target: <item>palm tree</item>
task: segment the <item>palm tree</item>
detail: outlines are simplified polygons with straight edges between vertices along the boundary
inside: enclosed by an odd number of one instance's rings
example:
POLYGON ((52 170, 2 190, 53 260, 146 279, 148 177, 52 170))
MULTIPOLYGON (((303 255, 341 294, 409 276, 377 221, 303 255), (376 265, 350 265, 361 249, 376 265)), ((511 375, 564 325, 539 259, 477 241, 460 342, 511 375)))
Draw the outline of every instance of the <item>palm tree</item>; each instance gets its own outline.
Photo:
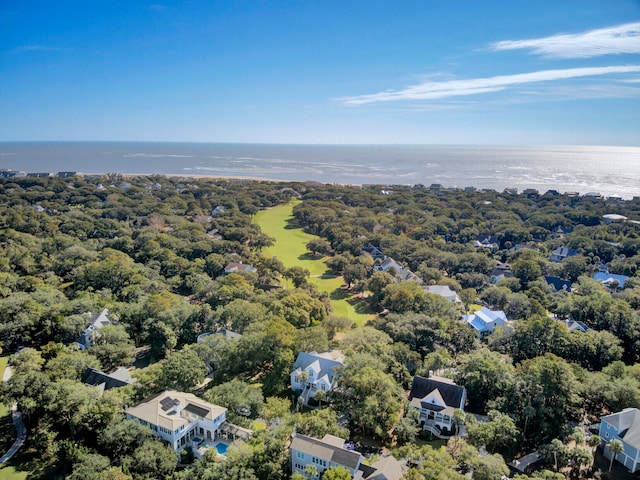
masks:
POLYGON ((327 397, 327 392, 323 390, 319 389, 314 395, 314 399, 319 402, 318 403, 319 407, 323 406, 322 405, 322 401, 326 399, 327 397))
POLYGON ((603 442, 602 438, 598 435, 593 435, 589 437, 588 442, 587 442, 589 446, 593 448, 592 451, 592 459, 594 463, 595 461, 595 457, 597 448, 603 443, 603 442))
POLYGON ((617 455, 624 451, 624 446, 621 441, 617 439, 614 439, 608 442, 606 446, 612 454, 610 464, 609 471, 611 471, 613 463, 617 455))
POLYGON ((593 449, 592 453, 595 455, 596 450, 603 442, 602 438, 598 435, 591 435, 588 441, 589 446, 593 447, 593 449))
POLYGON ((298 378, 299 382, 303 384, 303 391, 305 387, 306 389, 306 383, 309 377, 308 372, 307 374, 306 370, 302 370, 298 376, 298 378))
POLYGON ((317 478, 319 474, 318 470, 316 466, 311 464, 307 464, 304 468, 304 474, 305 478, 309 479, 310 478, 317 478))
POLYGON ((527 425, 529 420, 536 412, 535 408, 529 404, 524 407, 523 412, 525 418, 523 430, 523 434, 526 436, 527 425))
POLYGON ((554 459, 554 464, 555 470, 557 473, 558 469, 558 454, 560 453, 564 453, 565 448, 562 442, 558 439, 553 439, 550 444, 552 453, 553 453, 554 459))
POLYGON ((577 426, 573 429, 572 435, 571 433, 570 438, 575 441, 577 447, 578 446, 584 444, 584 443, 586 439, 586 435, 583 429, 577 426))

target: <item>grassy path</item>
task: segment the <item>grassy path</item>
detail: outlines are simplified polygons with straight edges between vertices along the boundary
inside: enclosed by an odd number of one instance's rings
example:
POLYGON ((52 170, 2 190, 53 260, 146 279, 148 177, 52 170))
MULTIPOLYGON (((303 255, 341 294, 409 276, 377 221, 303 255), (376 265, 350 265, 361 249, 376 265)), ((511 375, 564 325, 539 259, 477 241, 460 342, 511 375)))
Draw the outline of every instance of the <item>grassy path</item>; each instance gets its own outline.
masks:
POLYGON ((320 290, 329 294, 334 315, 347 317, 359 325, 363 325, 372 316, 366 309, 366 304, 342 290, 343 281, 342 277, 335 277, 329 274, 327 267, 323 259, 317 258, 309 254, 305 245, 311 240, 318 237, 305 233, 298 225, 292 215, 295 202, 258 212, 254 219, 264 233, 275 239, 274 245, 264 250, 265 255, 277 257, 287 267, 300 266, 308 270, 311 274, 309 282, 313 284, 320 290))

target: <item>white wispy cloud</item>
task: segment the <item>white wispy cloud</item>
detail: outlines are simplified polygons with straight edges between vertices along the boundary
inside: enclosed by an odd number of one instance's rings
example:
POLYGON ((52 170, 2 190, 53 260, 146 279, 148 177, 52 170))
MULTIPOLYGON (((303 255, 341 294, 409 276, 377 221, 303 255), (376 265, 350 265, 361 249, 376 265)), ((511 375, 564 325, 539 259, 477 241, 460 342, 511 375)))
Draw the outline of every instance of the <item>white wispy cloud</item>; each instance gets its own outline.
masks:
POLYGON ((535 54, 547 57, 560 59, 579 58, 587 58, 605 55, 622 54, 640 54, 640 22, 626 24, 591 30, 574 34, 561 34, 535 39, 513 40, 500 41, 491 45, 491 49, 496 51, 526 49, 535 54))
POLYGON ((18 52, 33 51, 58 51, 61 49, 60 48, 52 46, 40 45, 24 45, 26 46, 21 46, 16 48, 17 53, 18 52))
POLYGON ((458 80, 438 81, 428 81, 399 90, 389 90, 377 93, 340 98, 338 100, 347 105, 361 105, 375 103, 408 100, 436 100, 450 97, 467 96, 500 91, 516 85, 563 80, 575 78, 640 72, 640 65, 626 66, 590 67, 539 71, 535 72, 458 80))

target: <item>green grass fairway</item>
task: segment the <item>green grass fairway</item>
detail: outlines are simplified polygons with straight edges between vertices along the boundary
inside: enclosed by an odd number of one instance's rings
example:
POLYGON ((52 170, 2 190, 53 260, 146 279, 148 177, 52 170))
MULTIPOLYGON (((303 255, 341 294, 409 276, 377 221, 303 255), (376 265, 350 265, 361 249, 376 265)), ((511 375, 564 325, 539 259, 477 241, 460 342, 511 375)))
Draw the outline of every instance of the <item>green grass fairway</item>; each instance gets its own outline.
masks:
POLYGON ((254 222, 259 225, 264 233, 275 239, 274 245, 264 250, 264 254, 268 256, 275 256, 287 267, 300 266, 308 270, 312 274, 308 282, 314 285, 320 290, 329 294, 334 314, 347 317, 359 325, 363 325, 373 315, 367 311, 365 303, 350 295, 342 289, 343 281, 341 277, 335 277, 328 275, 328 269, 323 259, 316 258, 309 254, 305 245, 311 240, 318 237, 305 233, 298 225, 292 215, 293 207, 298 202, 294 201, 288 204, 261 211, 254 216, 254 222))

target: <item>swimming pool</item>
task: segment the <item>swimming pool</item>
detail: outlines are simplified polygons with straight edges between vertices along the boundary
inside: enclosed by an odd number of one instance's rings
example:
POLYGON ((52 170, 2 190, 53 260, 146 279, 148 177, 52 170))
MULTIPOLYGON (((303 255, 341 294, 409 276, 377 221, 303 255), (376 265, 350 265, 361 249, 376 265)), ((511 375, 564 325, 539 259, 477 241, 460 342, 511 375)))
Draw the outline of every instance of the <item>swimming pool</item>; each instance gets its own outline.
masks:
POLYGON ((214 443, 216 444, 211 444, 211 443, 207 441, 200 444, 198 448, 204 448, 206 449, 211 448, 215 448, 218 454, 224 456, 228 448, 228 445, 224 443, 220 442, 214 443))
POLYGON ((215 446, 217 453, 221 455, 225 455, 226 451, 227 451, 228 445, 224 443, 217 443, 215 446))

